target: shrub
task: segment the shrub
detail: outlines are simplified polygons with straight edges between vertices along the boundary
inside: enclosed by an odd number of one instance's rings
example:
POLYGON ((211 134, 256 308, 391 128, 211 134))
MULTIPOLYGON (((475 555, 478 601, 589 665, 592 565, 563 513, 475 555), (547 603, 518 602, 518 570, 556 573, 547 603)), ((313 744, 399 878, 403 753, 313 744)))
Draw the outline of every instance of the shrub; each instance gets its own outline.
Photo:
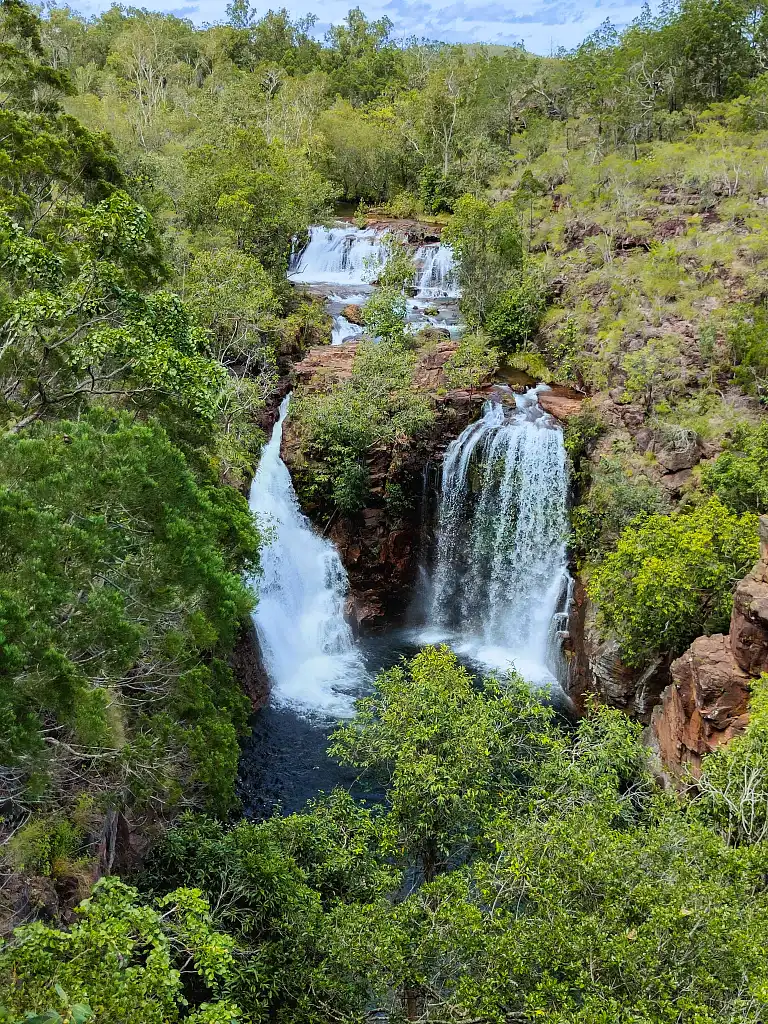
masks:
POLYGON ((755 511, 762 513, 768 511, 768 422, 755 427, 743 425, 737 429, 727 449, 718 456, 714 463, 704 468, 701 475, 702 486, 735 512, 755 511))
POLYGON ((728 338, 733 354, 735 379, 745 390, 762 398, 768 396, 768 309, 764 306, 745 306, 737 308, 728 332, 728 338))
POLYGON ((426 167, 422 172, 419 179, 419 197, 426 213, 436 214, 442 212, 450 212, 453 208, 457 194, 455 183, 449 177, 444 175, 434 167, 426 167))
POLYGON ((750 514, 736 516, 715 497, 692 512, 639 517, 623 530, 616 548, 595 570, 588 586, 589 596, 598 603, 602 622, 618 637, 622 656, 629 665, 641 666, 654 655, 678 655, 700 634, 728 630, 733 588, 758 558, 757 516, 750 514))
POLYGON ((705 759, 698 787, 700 794, 699 807, 727 840, 733 843, 758 843, 768 838, 768 675, 764 675, 753 684, 750 708, 750 719, 746 734, 730 741, 728 745, 705 759))
POLYGON ((486 317, 486 328, 492 340, 506 351, 515 350, 526 344, 538 329, 545 306, 544 295, 538 283, 527 276, 517 285, 504 291, 492 305, 486 317))
POLYGON ((485 381, 492 377, 499 365, 499 353, 489 342, 488 338, 482 331, 466 334, 462 337, 455 352, 445 363, 445 376, 450 387, 472 391, 485 381))
POLYGON ((594 472, 586 501, 572 511, 573 546, 582 554, 594 557, 598 556, 616 542, 623 529, 638 515, 668 512, 669 506, 668 498, 661 488, 639 473, 633 473, 631 468, 618 455, 601 459, 594 472))

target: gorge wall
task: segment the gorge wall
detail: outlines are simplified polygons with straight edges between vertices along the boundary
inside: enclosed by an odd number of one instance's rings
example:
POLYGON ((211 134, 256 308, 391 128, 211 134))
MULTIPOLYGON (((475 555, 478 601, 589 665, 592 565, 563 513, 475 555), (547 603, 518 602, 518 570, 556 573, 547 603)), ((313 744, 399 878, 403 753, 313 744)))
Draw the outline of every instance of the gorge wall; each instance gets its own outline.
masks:
POLYGON ((749 720, 748 707, 751 681, 768 671, 768 516, 762 516, 760 522, 761 558, 754 568, 736 587, 729 633, 698 637, 686 652, 671 665, 671 683, 662 691, 660 703, 652 710, 650 740, 665 766, 674 775, 680 775, 687 767, 696 775, 706 754, 715 750, 743 731, 749 720))
MULTIPOLYGON (((421 555, 431 540, 428 505, 435 500, 436 478, 445 448, 478 414, 492 387, 488 384, 472 392, 448 389, 444 371, 445 363, 456 350, 456 342, 441 340, 422 356, 415 373, 415 386, 431 396, 435 407, 435 419, 429 431, 415 441, 406 441, 389 446, 374 446, 367 459, 371 485, 367 505, 355 516, 326 515, 327 509, 309 506, 304 509, 338 550, 349 577, 348 617, 356 630, 377 630, 403 616, 413 595, 421 555), (397 483, 399 499, 396 504, 388 497, 387 487, 397 483)), ((340 346, 313 348, 294 368, 295 381, 307 387, 325 387, 350 377, 357 346, 353 341, 340 346)), ((299 440, 288 420, 280 452, 294 479, 312 467, 302 465, 299 440)))

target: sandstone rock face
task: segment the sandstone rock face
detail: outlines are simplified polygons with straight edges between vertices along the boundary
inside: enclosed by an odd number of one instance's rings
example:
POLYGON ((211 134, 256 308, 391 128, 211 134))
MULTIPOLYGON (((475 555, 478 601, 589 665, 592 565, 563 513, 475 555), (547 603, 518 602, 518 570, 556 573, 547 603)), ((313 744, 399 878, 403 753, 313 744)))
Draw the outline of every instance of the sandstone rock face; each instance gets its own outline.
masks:
POLYGON ((563 422, 580 412, 585 396, 579 397, 566 393, 562 390, 554 388, 548 391, 539 392, 539 404, 544 410, 555 418, 563 422))
POLYGON ((651 728, 655 745, 666 768, 677 775, 687 766, 696 774, 700 769, 702 757, 725 743, 744 729, 748 720, 749 676, 734 660, 729 636, 717 635, 697 638, 685 654, 674 662, 671 669, 672 682, 664 691, 661 704, 653 710, 651 728))
POLYGON ((582 581, 577 579, 574 588, 567 640, 565 646, 568 670, 565 688, 578 710, 583 710, 590 695, 596 695, 600 702, 620 709, 642 722, 649 723, 653 709, 658 703, 662 692, 669 681, 669 662, 658 657, 642 669, 631 668, 621 661, 617 640, 603 638, 597 628, 596 615, 597 609, 587 598, 582 581))
POLYGON ((680 776, 687 766, 695 776, 700 769, 702 757, 721 746, 744 730, 748 722, 749 682, 768 670, 768 516, 762 516, 760 522, 761 558, 755 567, 738 585, 735 592, 729 634, 697 638, 691 646, 671 667, 672 683, 663 691, 661 704, 652 713, 650 739, 672 776, 680 776))
POLYGON ((750 675, 756 677, 768 671, 768 560, 761 560, 752 572, 739 583, 734 594, 734 605, 730 628, 729 637, 734 659, 741 669, 750 675))

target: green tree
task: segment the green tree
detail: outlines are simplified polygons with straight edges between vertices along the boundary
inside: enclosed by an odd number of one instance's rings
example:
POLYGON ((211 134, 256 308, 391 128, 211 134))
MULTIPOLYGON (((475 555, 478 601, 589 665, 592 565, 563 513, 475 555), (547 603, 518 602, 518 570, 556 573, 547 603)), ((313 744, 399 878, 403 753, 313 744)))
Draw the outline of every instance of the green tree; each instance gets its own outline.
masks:
POLYGON ((471 326, 483 326, 491 310, 506 289, 518 284, 523 267, 523 245, 518 212, 513 202, 505 202, 494 204, 466 195, 457 202, 453 218, 445 230, 444 237, 453 247, 457 262, 459 283, 462 289, 461 307, 471 326))
POLYGON ((728 507, 738 513, 749 511, 764 513, 768 510, 768 423, 763 422, 754 427, 740 426, 728 442, 726 448, 713 463, 706 465, 702 471, 701 482, 705 490, 715 495, 728 507))
POLYGON ((758 559, 757 516, 749 514, 737 516, 724 507, 716 497, 692 511, 641 517, 624 529, 615 548, 594 571, 588 585, 588 593, 599 605, 602 621, 619 639, 622 656, 631 665, 644 665, 653 655, 679 655, 697 635, 728 630, 733 588, 758 559))
POLYGON ((228 1000, 217 1001, 233 966, 232 939, 212 929, 209 906, 197 890, 181 888, 159 899, 154 905, 142 903, 136 890, 113 877, 99 881, 91 897, 79 906, 76 921, 68 928, 59 929, 38 923, 19 928, 0 950, 0 996, 10 1020, 69 1021, 73 1022, 119 1020, 129 1024, 166 1024, 183 1019, 193 1024, 236 1022, 240 1009, 228 1000), (189 976, 197 976, 198 986, 206 994, 189 1005, 189 976), (211 1014, 210 999, 216 1000, 215 1016, 211 1014), (65 1015, 56 1015, 55 1007, 65 1015))
POLYGON ((455 353, 445 363, 445 376, 450 387, 468 390, 470 394, 482 384, 492 378, 499 364, 499 353, 491 344, 487 336, 479 331, 462 335, 455 353))
POLYGON ((543 291, 539 282, 531 276, 525 276, 518 285, 501 293, 488 311, 485 321, 485 328, 492 341, 505 351, 514 351, 524 347, 528 344, 538 328, 544 311, 545 303, 543 291))
POLYGON ((77 422, 60 422, 0 441, 0 504, 2 563, 0 586, 0 705, 3 709, 0 748, 3 764, 15 781, 8 795, 23 809, 27 785, 33 780, 37 799, 70 804, 84 787, 122 806, 159 800, 173 803, 182 797, 221 808, 230 805, 237 760, 237 733, 244 723, 244 701, 225 662, 240 622, 246 617, 253 601, 239 573, 255 566, 258 539, 244 499, 231 489, 198 484, 181 454, 157 424, 137 425, 127 416, 97 409, 77 422))
POLYGON ((378 675, 372 696, 358 700, 356 722, 339 728, 331 737, 330 753, 339 760, 373 774, 387 785, 390 810, 381 832, 384 849, 402 860, 405 866, 418 864, 428 882, 455 857, 466 858, 484 847, 484 830, 488 816, 526 784, 526 779, 546 743, 551 711, 534 696, 520 677, 511 672, 502 684, 490 679, 479 692, 471 676, 448 648, 426 648, 409 663, 378 675))

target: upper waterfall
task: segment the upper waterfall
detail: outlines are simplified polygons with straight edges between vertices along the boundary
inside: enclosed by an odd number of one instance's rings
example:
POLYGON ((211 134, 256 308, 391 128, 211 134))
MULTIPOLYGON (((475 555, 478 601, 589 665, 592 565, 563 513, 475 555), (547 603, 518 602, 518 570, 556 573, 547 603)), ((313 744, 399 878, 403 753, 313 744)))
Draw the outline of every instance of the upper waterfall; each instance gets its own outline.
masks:
POLYGON ((417 297, 422 298, 459 298, 459 292, 457 276, 452 247, 441 242, 420 247, 416 252, 415 259, 420 269, 417 280, 417 297))
POLYGON ((288 279, 296 283, 313 284, 361 285, 369 283, 376 275, 376 266, 385 263, 386 252, 382 240, 383 234, 373 229, 361 229, 347 225, 329 228, 316 226, 311 227, 309 241, 305 248, 293 258, 288 279))
POLYGON ((249 504, 266 536, 261 552, 262 576, 254 581, 259 601, 253 615, 266 668, 272 684, 273 700, 306 711, 337 715, 352 715, 355 691, 366 674, 344 614, 348 578, 333 544, 318 535, 300 509, 289 473, 280 456, 283 425, 290 401, 288 396, 281 403, 279 419, 263 452, 250 492, 249 504))
POLYGON ((516 411, 509 418, 501 402, 486 402, 481 419, 470 425, 447 449, 443 465, 436 558, 431 585, 429 621, 437 639, 446 639, 456 650, 489 667, 505 667, 511 663, 532 682, 553 680, 559 653, 552 642, 553 622, 565 599, 569 580, 566 563, 567 485, 566 458, 561 429, 538 405, 536 388, 516 398, 516 411))

